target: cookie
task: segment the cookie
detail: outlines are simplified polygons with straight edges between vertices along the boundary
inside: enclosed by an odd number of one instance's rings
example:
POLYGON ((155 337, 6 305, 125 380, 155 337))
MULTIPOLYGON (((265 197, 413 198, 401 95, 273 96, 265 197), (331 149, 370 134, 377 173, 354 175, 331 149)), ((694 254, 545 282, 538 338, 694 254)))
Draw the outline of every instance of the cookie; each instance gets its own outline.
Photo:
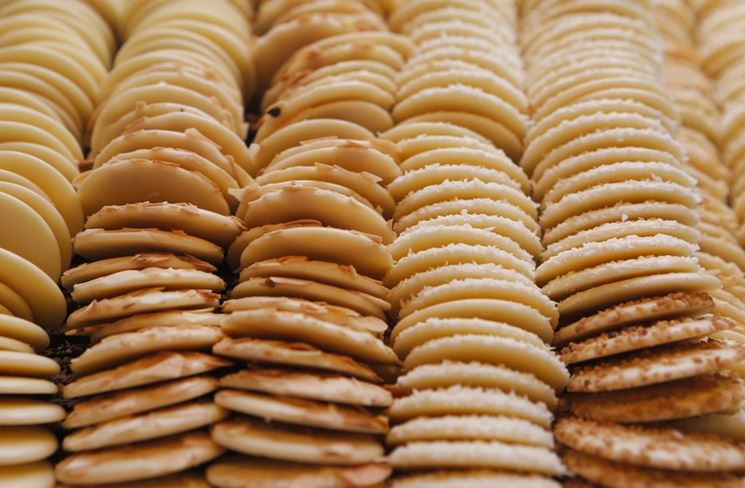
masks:
POLYGON ((392 484, 393 488, 412 488, 416 487, 437 488, 476 488, 480 486, 505 484, 515 488, 559 488, 559 483, 549 478, 533 475, 520 475, 490 470, 467 470, 465 471, 442 471, 433 473, 398 476, 392 484))
POLYGON ((731 441, 709 435, 697 434, 686 434, 670 428, 647 428, 615 425, 571 418, 565 418, 558 420, 553 430, 557 440, 571 448, 582 453, 601 457, 608 460, 649 468, 692 471, 697 472, 721 472, 740 470, 745 461, 745 452, 741 446, 731 441))
POLYGON ((11 426, 3 427, 0 439, 2 443, 2 448, 0 451, 0 466, 7 466, 20 465, 40 461, 49 457, 56 452, 58 445, 55 435, 46 429, 35 426, 11 426))

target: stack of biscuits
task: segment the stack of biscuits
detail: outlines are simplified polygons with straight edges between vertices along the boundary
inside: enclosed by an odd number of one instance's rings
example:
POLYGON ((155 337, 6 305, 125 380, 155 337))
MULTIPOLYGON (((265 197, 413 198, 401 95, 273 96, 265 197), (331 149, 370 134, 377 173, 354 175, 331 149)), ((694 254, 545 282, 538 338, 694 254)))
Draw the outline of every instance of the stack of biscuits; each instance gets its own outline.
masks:
POLYGON ((0 212, 0 334, 0 480, 5 486, 50 488, 55 485, 52 465, 46 460, 57 451, 57 436, 48 426, 64 420, 65 410, 50 400, 59 390, 51 380, 61 369, 55 361, 41 355, 50 342, 50 336, 64 321, 67 310, 65 299, 57 285, 60 275, 71 265, 72 249, 70 238, 83 227, 83 216, 71 181, 79 174, 77 164, 82 157, 85 121, 92 113, 98 93, 98 86, 110 65, 114 48, 114 36, 102 18, 83 1, 66 2, 20 1, 0 4, 0 212))
MULTIPOLYGON (((730 191, 729 182, 733 172, 724 162, 718 147, 722 136, 722 116, 715 100, 715 87, 699 66, 693 32, 696 17, 692 8, 680 0, 658 0, 655 6, 665 51, 665 77, 667 90, 681 115, 681 126, 677 134, 687 156, 686 170, 698 180, 702 200, 699 245, 700 249, 696 254, 700 265, 721 282, 721 289, 709 292, 714 302, 714 313, 728 317, 738 323, 735 328, 715 333, 714 337, 745 343, 745 277, 745 252, 737 241, 738 219, 735 213, 728 205, 730 191)), ((715 432, 744 441, 744 420, 739 411, 731 415, 707 415, 677 423, 681 428, 715 432)), ((743 373, 741 364, 732 367, 739 375, 743 373)))
POLYGON ((416 43, 416 49, 399 74, 393 117, 397 125, 381 135, 397 147, 402 174, 387 186, 396 203, 392 226, 399 235, 389 247, 394 263, 382 281, 389 288, 393 326, 389 341, 403 363, 403 374, 396 380, 394 402, 388 412, 392 426, 386 440, 392 450, 388 458, 397 472, 394 487, 559 486, 550 478, 565 471, 555 451, 550 429, 557 398, 570 376, 549 346, 559 317, 555 305, 534 283, 535 262, 542 252, 536 206, 530 197, 530 180, 516 163, 528 125, 526 96, 522 90, 523 72, 516 37, 517 12, 514 2, 469 0, 453 1, 406 0, 393 3, 388 23, 416 43))
MULTIPOLYGON (((235 214, 245 229, 229 248, 226 262, 239 277, 222 309, 226 315, 221 328, 227 337, 214 346, 214 353, 241 363, 240 369, 222 377, 214 402, 231 412, 231 418, 212 427, 212 439, 235 454, 208 467, 208 481, 218 487, 244 486, 247 479, 259 486, 381 487, 392 471, 384 461, 384 435, 389 431, 385 412, 393 397, 381 384, 399 369, 396 355, 385 343, 388 288, 380 282, 392 265, 390 244, 395 236, 388 222, 396 206, 385 186, 400 175, 396 146, 376 138, 374 133, 393 126, 389 111, 395 98, 395 76, 414 47, 409 41, 386 31, 375 2, 315 2, 267 1, 259 9, 257 29, 269 30, 257 47, 257 67, 266 61, 268 45, 292 37, 283 47, 290 55, 282 64, 257 70, 261 76, 273 75, 272 87, 261 99, 262 116, 250 151, 260 172, 255 183, 235 192, 240 202, 235 214), (346 32, 346 27, 369 21, 378 31, 346 32)), ((272 63, 282 59, 273 52, 272 63)))
POLYGON ((662 83, 662 48, 655 33, 653 11, 645 2, 627 1, 574 3, 555 0, 526 1, 522 44, 528 73, 528 91, 534 123, 526 135, 526 148, 520 163, 533 180, 533 195, 540 205, 545 250, 535 274, 546 295, 557 301, 561 319, 554 341, 572 372, 566 399, 568 415, 558 420, 553 431, 561 446, 563 461, 579 482, 602 487, 657 486, 665 482, 675 486, 724 486, 738 481, 733 473, 745 469, 745 446, 715 435, 684 432, 665 423, 739 409, 744 393, 739 379, 729 371, 745 358, 743 346, 706 336, 739 327, 736 321, 716 311, 710 292, 717 293, 721 280, 705 272, 697 260, 700 198, 695 179, 686 170, 686 154, 675 138, 680 118, 662 83))
POLYGON ((181 0, 165 2, 131 1, 119 20, 124 41, 116 56, 113 68, 101 85, 100 103, 90 121, 88 169, 76 181, 86 227, 74 237, 73 252, 88 261, 65 272, 61 281, 78 307, 67 318, 66 331, 68 335, 90 338, 91 345, 69 364, 76 378, 63 387, 63 395, 73 407, 63 425, 68 430, 61 445, 68 455, 54 468, 58 481, 70 486, 152 482, 156 486, 208 486, 202 474, 189 470, 219 456, 225 450, 211 440, 207 427, 227 417, 228 412, 212 401, 219 382, 210 374, 232 362, 211 354, 211 347, 222 339, 221 316, 215 313, 225 284, 218 272, 228 247, 244 227, 231 214, 239 203, 230 192, 252 182, 251 159, 244 141, 248 127, 243 120, 244 99, 251 95, 255 81, 250 58, 250 27, 243 11, 227 0, 208 2, 181 0))
POLYGON ((743 152, 745 137, 745 95, 742 73, 745 65, 739 53, 741 47, 745 41, 745 36, 740 28, 745 11, 741 2, 726 0, 714 2, 690 1, 696 15, 695 33, 698 47, 697 53, 702 70, 715 84, 711 94, 712 100, 722 108, 721 126, 719 136, 717 141, 724 164, 729 171, 730 203, 738 219, 736 234, 740 244, 745 246, 745 199, 742 194, 745 183, 745 166, 743 162, 743 152))

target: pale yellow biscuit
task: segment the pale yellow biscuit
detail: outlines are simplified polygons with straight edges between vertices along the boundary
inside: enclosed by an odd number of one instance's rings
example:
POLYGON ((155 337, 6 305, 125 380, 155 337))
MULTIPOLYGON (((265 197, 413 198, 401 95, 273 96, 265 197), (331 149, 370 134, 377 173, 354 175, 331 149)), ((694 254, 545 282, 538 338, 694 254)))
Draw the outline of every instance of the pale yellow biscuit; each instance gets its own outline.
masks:
POLYGON ((74 398, 93 395, 161 382, 196 375, 230 365, 231 362, 215 356, 194 352, 177 353, 173 352, 163 352, 130 362, 113 369, 84 376, 63 387, 63 394, 65 398, 74 398))
POLYGON ((397 335, 393 343, 393 348, 399 357, 405 358, 413 348, 433 339, 463 334, 476 335, 492 335, 511 338, 529 343, 540 347, 544 344, 541 338, 532 333, 505 323, 477 318, 452 318, 446 319, 430 318, 416 324, 397 335))
POLYGON ((521 371, 530 373, 559 391, 569 382, 569 374, 563 364, 548 348, 541 348, 509 338, 490 336, 462 335, 436 339, 415 348, 406 358, 404 363, 406 371, 410 371, 416 367, 426 364, 438 363, 446 359, 454 361, 475 361, 490 364, 499 364, 521 371))
POLYGON ((112 322, 100 323, 93 326, 68 330, 66 335, 90 335, 92 342, 98 342, 107 337, 118 334, 133 332, 143 329, 155 327, 200 326, 209 327, 219 327, 222 319, 221 315, 213 313, 211 308, 191 310, 177 310, 140 314, 116 320, 112 322))
POLYGON ((374 437, 365 435, 333 433, 311 430, 290 429, 257 421, 244 420, 225 421, 216 425, 211 430, 212 438, 220 445, 243 454, 258 455, 272 459, 302 462, 311 464, 356 465, 380 461, 384 455, 383 447, 374 437))
POLYGON ((530 446, 521 446, 494 441, 439 441, 437 442, 414 442, 398 447, 389 455, 389 459, 395 468, 401 469, 464 468, 478 468, 501 469, 536 473, 551 476, 563 474, 564 469, 556 454, 546 448, 530 446))
POLYGON ((35 349, 40 351, 46 348, 49 344, 49 336, 46 331, 32 322, 9 315, 0 314, 0 335, 31 345, 35 349))
POLYGON ((349 308, 363 315, 372 316, 383 318, 386 311, 390 309, 390 305, 386 300, 361 292, 347 289, 314 281, 292 278, 276 277, 265 277, 249 278, 237 285, 231 292, 231 299, 255 296, 291 297, 327 303, 336 306, 349 308))
POLYGON ((153 327, 135 332, 113 335, 103 339, 72 360, 70 366, 73 371, 79 374, 87 374, 109 368, 155 352, 187 350, 195 351, 208 350, 224 336, 219 329, 207 327, 193 326, 182 326, 180 327, 153 327))
POLYGON ((118 447, 86 453, 79 453, 68 457, 55 466, 55 474, 58 481, 70 484, 96 484, 124 482, 156 477, 181 471, 202 464, 219 456, 224 450, 211 440, 206 432, 197 431, 163 439, 122 447, 118 447))
POLYGON ((387 413, 393 422, 407 421, 423 417, 440 417, 444 415, 490 415, 511 417, 525 420, 544 428, 549 428, 553 415, 543 403, 535 403, 528 399, 512 393, 507 393, 497 389, 456 386, 451 387, 433 390, 417 390, 406 396, 395 399, 387 413))
POLYGON ((392 311, 397 311, 401 304, 427 287, 442 285, 454 280, 465 279, 476 276, 500 280, 506 280, 526 285, 533 285, 532 280, 517 272, 493 263, 474 264, 469 262, 461 264, 453 264, 440 266, 429 270, 416 273, 400 282, 390 291, 388 298, 391 303, 392 311))
POLYGON ((92 301, 119 296, 140 289, 157 287, 170 290, 187 289, 199 289, 217 291, 222 291, 225 287, 224 281, 214 274, 197 270, 165 268, 145 268, 140 270, 125 270, 101 277, 82 283, 74 285, 71 295, 74 300, 79 303, 88 303, 92 301))
POLYGON ((394 352, 378 338, 368 333, 352 330, 336 324, 299 313, 265 310, 238 311, 227 316, 223 323, 223 329, 227 334, 257 338, 274 338, 281 337, 287 340, 302 341, 332 352, 349 355, 358 359, 382 363, 395 363, 397 359, 394 352))
POLYGON ((388 429, 388 422, 385 416, 375 414, 365 409, 355 407, 338 405, 311 400, 288 397, 282 397, 251 392, 234 390, 221 390, 215 396, 215 403, 231 411, 259 418, 267 422, 280 422, 289 424, 348 432, 368 434, 384 434, 388 429))
POLYGON ((117 258, 111 258, 88 263, 84 263, 68 270, 62 275, 61 284, 70 291, 75 285, 84 283, 102 277, 124 271, 151 268, 193 269, 201 271, 214 273, 217 269, 210 263, 188 256, 178 256, 166 253, 145 253, 117 258))
POLYGON ((47 461, 40 461, 32 463, 9 466, 4 466, 0 468, 0 480, 12 486, 19 488, 51 488, 55 486, 54 472, 51 464, 47 461))
POLYGON ((7 395, 48 395, 57 393, 58 389, 57 385, 51 381, 43 379, 17 376, 0 376, 0 393, 7 395))
POLYGON ((0 440, 2 443, 2 449, 0 449, 0 466, 9 466, 18 465, 40 461, 50 457, 57 449, 58 444, 55 435, 45 428, 34 426, 9 426, 3 428, 0 434, 0 440))
POLYGON ((226 338, 214 346, 213 351, 217 354, 223 355, 231 358, 279 365, 300 366, 345 374, 368 381, 378 383, 382 381, 378 374, 365 364, 360 363, 349 357, 337 354, 328 353, 308 344, 300 342, 283 342, 279 341, 249 338, 230 339, 226 338))
POLYGON ((139 290, 115 297, 92 302, 84 307, 77 310, 68 317, 67 324, 68 328, 78 328, 123 318, 141 313, 147 313, 163 311, 170 309, 182 309, 215 308, 219 302, 219 294, 205 290, 185 290, 167 291, 155 288, 139 290))
POLYGON ((246 267, 256 262, 287 256, 305 256, 310 259, 324 261, 353 266, 357 272, 376 279, 381 278, 392 264, 392 260, 390 254, 380 241, 371 236, 352 231, 322 227, 297 227, 272 231, 252 241, 241 254, 240 265, 246 267))
POLYGON ((32 352, 18 352, 6 350, 0 350, 0 373, 6 376, 50 377, 60 373, 60 367, 57 362, 50 358, 45 357, 32 352))
POLYGON ((221 263, 223 259, 223 251, 221 247, 206 240, 189 235, 181 231, 164 231, 156 229, 133 229, 108 230, 100 229, 89 229, 77 234, 73 240, 73 246, 75 253, 89 260, 95 260, 119 257, 142 253, 161 252, 189 255, 216 265, 221 263))
POLYGON ((221 488, 234 488, 244 484, 246 479, 250 479, 256 486, 267 487, 280 483, 316 486, 326 486, 330 488, 346 488, 361 487, 380 488, 393 469, 386 463, 373 463, 354 466, 329 466, 292 463, 238 456, 229 458, 223 458, 212 464, 207 468, 207 478, 212 485, 221 488))
POLYGON ((410 228, 400 234, 389 247, 394 260, 399 260, 407 255, 427 249, 441 247, 454 243, 473 245, 491 246, 506 251, 527 262, 532 263, 533 259, 530 253, 523 249, 520 244, 509 237, 496 232, 492 229, 480 229, 467 224, 461 225, 438 225, 429 223, 410 228))
POLYGON ((3 427, 15 426, 49 424, 61 421, 65 416, 65 412, 63 408, 58 405, 42 400, 37 400, 18 397, 5 397, 0 399, 0 411, 2 415, 0 422, 3 427))
POLYGON ((131 227, 138 228, 158 228, 162 230, 181 230, 190 235, 213 242, 223 247, 227 247, 242 230, 241 224, 236 219, 205 210, 191 204, 162 202, 158 203, 143 202, 123 205, 106 206, 87 218, 85 225, 86 229, 99 228, 112 230, 131 227))
POLYGON ((243 390, 254 391, 285 397, 292 397, 352 405, 361 405, 371 407, 388 407, 392 402, 392 396, 390 392, 378 385, 338 375, 263 368, 265 369, 249 368, 225 376, 219 380, 222 386, 243 390))
POLYGON ((557 488, 562 485, 549 478, 536 475, 521 475, 493 470, 466 470, 464 471, 441 471, 433 473, 419 474, 404 476, 397 476, 392 485, 393 488, 476 488, 484 486, 493 486, 506 485, 516 488, 557 488))
POLYGON ((408 255, 397 261, 388 271, 383 280, 383 284, 392 288, 411 276, 442 266, 457 264, 495 264, 521 274, 531 280, 534 274, 534 263, 525 261, 504 250, 490 246, 452 243, 442 247, 425 249, 408 255))
POLYGON ((523 304, 505 300, 485 298, 487 299, 464 299, 437 304, 417 311, 400 320, 392 330, 391 339, 395 341, 399 334, 417 324, 431 318, 447 319, 452 318, 480 318, 505 323, 537 335, 546 343, 550 343, 553 336, 553 330, 549 321, 534 308, 523 304))
POLYGON ((302 256, 287 256, 281 258, 254 263, 240 271, 239 282, 256 277, 280 277, 297 278, 319 282, 361 292, 379 298, 385 298, 389 290, 379 281, 356 273, 353 267, 348 265, 342 265, 321 261, 310 260, 302 256))
POLYGON ((85 451, 124 445, 131 445, 136 443, 173 435, 211 425, 222 420, 228 416, 228 411, 210 401, 185 403, 134 416, 130 416, 111 420, 77 430, 67 435, 62 442, 62 446, 66 451, 75 452, 85 451))
POLYGON ((195 376, 166 382, 150 386, 146 386, 107 395, 99 395, 75 404, 72 410, 67 416, 63 423, 64 427, 70 429, 86 427, 128 417, 195 399, 214 391, 218 386, 217 380, 207 376, 195 376))
POLYGON ((447 440, 494 440, 521 445, 532 445, 553 448, 553 439, 549 431, 525 420, 508 416, 484 415, 448 415, 441 417, 421 417, 413 419, 393 427, 387 435, 386 440, 389 445, 399 445, 411 442, 447 440))

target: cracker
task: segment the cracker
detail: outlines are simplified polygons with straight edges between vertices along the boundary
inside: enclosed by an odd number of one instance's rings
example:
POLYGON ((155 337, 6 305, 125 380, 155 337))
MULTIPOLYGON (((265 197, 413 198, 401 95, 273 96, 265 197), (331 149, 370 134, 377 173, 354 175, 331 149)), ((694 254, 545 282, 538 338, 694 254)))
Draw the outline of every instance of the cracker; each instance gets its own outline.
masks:
POLYGON ((218 457, 224 450, 211 440, 207 432, 197 431, 181 435, 132 445, 76 454, 68 457, 55 466, 56 479, 62 483, 87 485, 125 482, 157 477, 185 470, 194 467, 218 457))
POLYGON ((632 423, 668 421, 737 410, 745 395, 745 390, 740 380, 724 376, 699 376, 671 382, 616 392, 571 395, 568 399, 569 409, 575 416, 601 422, 632 423))
POLYGON ((195 399, 210 393, 218 388, 218 381, 208 376, 193 376, 148 386, 131 389, 107 395, 99 395, 76 403, 63 422, 63 426, 68 429, 80 428, 111 421, 136 415, 195 399))
POLYGON ((547 348, 541 348, 509 338, 491 336, 462 335, 432 340, 414 349, 405 360, 404 364, 407 371, 424 364, 432 364, 447 359, 454 361, 474 361, 489 364, 498 364, 533 374, 541 380, 558 390, 564 387, 569 379, 569 375, 565 367, 553 353, 547 348))
POLYGON ((446 415, 493 415, 511 417, 522 419, 544 428, 548 428, 552 419, 551 413, 543 403, 535 403, 524 397, 494 389, 456 386, 433 390, 417 390, 407 396, 395 399, 392 405, 388 410, 389 417, 394 421, 410 420, 419 417, 430 417, 446 415))
POLYGON ((215 396, 215 403, 220 406, 232 411, 262 419, 268 422, 280 422, 289 424, 348 432, 353 432, 367 434, 384 434, 388 429, 387 417, 374 414, 364 409, 357 407, 337 405, 311 400, 288 397, 284 397, 237 390, 221 390, 215 396))
MULTIPOLYGON (((187 471, 185 472, 148 479, 122 483, 106 484, 96 484, 100 488, 211 488, 202 474, 196 471, 187 471)), ((57 488, 79 488, 80 484, 73 487, 69 485, 57 485, 57 488)))
POLYGON ((374 384, 338 375, 264 368, 264 369, 253 368, 244 370, 224 376, 219 383, 225 387, 260 392, 279 396, 292 397, 336 403, 374 407, 388 407, 392 402, 392 396, 386 389, 374 384))
POLYGON ((194 352, 161 352, 122 365, 112 369, 84 376, 63 387, 63 397, 68 398, 74 398, 93 395, 161 382, 195 375, 230 365, 231 362, 215 356, 194 352))
POLYGON ((322 486, 332 488, 346 488, 377 487, 387 479, 391 472, 391 467, 386 464, 364 464, 356 466, 317 466, 259 459, 240 456, 235 456, 228 458, 224 458, 210 465, 207 470, 207 478, 212 485, 221 488, 238 488, 244 485, 247 479, 258 486, 269 486, 281 483, 289 485, 295 484, 299 486, 322 486))
POLYGON ((458 362, 446 360, 439 363, 419 366, 397 378, 396 386, 406 391, 446 388, 458 385, 470 387, 476 387, 500 389, 529 399, 534 402, 544 403, 549 409, 555 409, 558 403, 555 391, 548 385, 531 374, 511 369, 504 366, 473 362, 458 362))
POLYGON ((413 469, 482 468, 486 469, 518 471, 554 476, 564 474, 564 469, 558 457, 547 448, 508 444, 497 441, 439 441, 437 442, 414 442, 395 448, 389 456, 390 463, 397 469, 413 469))
POLYGON ((594 335, 615 330, 646 321, 667 320, 685 316, 696 316, 712 310, 714 305, 710 296, 703 292, 678 292, 665 295, 648 297, 633 301, 622 303, 583 318, 557 330, 554 343, 560 346, 571 341, 578 341, 594 335))
POLYGON ((469 415, 465 416, 451 415, 440 417, 421 417, 413 419, 393 427, 387 435, 386 440, 389 445, 399 445, 411 442, 446 440, 494 440, 521 445, 532 445, 553 448, 553 438, 548 430, 524 420, 507 416, 483 415, 469 415))
POLYGON ((105 338, 113 335, 132 332, 155 327, 220 327, 222 320, 222 315, 213 313, 211 309, 197 309, 195 310, 178 310, 140 314, 116 320, 112 322, 99 323, 92 326, 79 329, 72 329, 67 331, 67 335, 90 335, 93 342, 98 342, 105 338))
POLYGON ((66 451, 75 452, 93 450, 115 446, 130 445, 140 442, 164 437, 208 426, 226 418, 230 412, 209 401, 185 403, 134 416, 125 417, 104 422, 72 432, 64 438, 62 445, 66 451))
POLYGON ((734 475, 719 473, 697 473, 639 467, 606 459, 569 449, 562 454, 562 460, 570 471, 591 481, 612 488, 625 488, 629 486, 637 486, 667 488, 719 488, 734 487, 741 483, 741 479, 734 475))
POLYGON ((651 324, 631 327, 609 334, 604 334, 576 343, 572 343, 560 351, 559 356, 566 364, 571 364, 672 343, 694 339, 713 334, 721 331, 735 328, 737 324, 728 318, 714 315, 702 317, 698 319, 684 319, 669 321, 660 321, 651 324))
POLYGON ((0 376, 0 394, 7 395, 49 395, 56 394, 58 390, 57 385, 51 381, 43 379, 17 376, 0 376))
POLYGON ((358 378, 377 383, 381 381, 380 377, 366 365, 346 356, 325 352, 309 344, 298 342, 287 342, 272 340, 265 340, 246 337, 237 339, 226 338, 215 345, 213 349, 214 353, 241 360, 278 365, 298 366, 346 374, 358 378))
POLYGON ((278 460, 302 462, 310 464, 356 465, 380 461, 384 452, 382 446, 374 437, 356 434, 342 434, 303 429, 292 429, 250 420, 242 419, 221 422, 212 428, 212 438, 220 445, 243 454, 254 455, 278 460))
POLYGON ((686 434, 677 430, 668 428, 646 428, 616 425, 572 418, 565 418, 557 421, 553 430, 558 441, 582 453, 601 457, 608 460, 650 468, 704 472, 716 472, 740 470, 745 463, 745 447, 728 440, 709 435, 697 434, 686 434))
POLYGON ((57 362, 52 359, 30 352, 20 352, 0 350, 0 374, 7 376, 51 377, 60 372, 60 367, 57 362))

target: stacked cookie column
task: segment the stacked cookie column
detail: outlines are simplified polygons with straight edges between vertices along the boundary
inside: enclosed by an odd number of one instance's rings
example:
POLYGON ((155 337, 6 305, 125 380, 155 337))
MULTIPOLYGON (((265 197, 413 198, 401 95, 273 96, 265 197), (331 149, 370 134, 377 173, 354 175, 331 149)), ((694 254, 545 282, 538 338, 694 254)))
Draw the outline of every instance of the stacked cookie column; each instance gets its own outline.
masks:
POLYGON ((745 165, 742 160, 745 149, 745 106, 743 96, 745 85, 741 79, 744 65, 740 55, 741 46, 745 43, 745 36, 740 28, 745 10, 740 2, 728 1, 709 2, 693 1, 689 2, 696 16, 694 32, 697 43, 697 52, 701 67, 715 85, 712 94, 712 100, 722 108, 721 131, 718 143, 724 163, 732 174, 729 179, 730 189, 730 203, 738 219, 737 237, 741 245, 745 245, 745 199, 742 195, 745 182, 745 165))
POLYGON ((392 346, 403 363, 403 373, 396 382, 396 397, 388 413, 393 424, 387 439, 391 451, 388 457, 397 472, 395 487, 434 486, 559 486, 550 477, 563 474, 563 466, 554 450, 550 427, 558 393, 568 381, 568 372, 549 347, 558 317, 556 306, 534 283, 535 261, 542 251, 536 206, 529 196, 530 180, 514 161, 522 155, 522 141, 527 129, 527 102, 523 90, 523 71, 516 39, 516 10, 514 2, 462 1, 458 2, 396 1, 389 16, 390 27, 407 35, 417 46, 398 77, 399 85, 393 115, 397 125, 381 135, 397 147, 402 174, 387 186, 397 203, 393 218, 397 239, 389 246, 395 263, 382 282, 391 289, 392 346))
POLYGON ((159 486, 207 486, 199 472, 178 474, 219 456, 224 450, 211 440, 206 427, 226 417, 228 413, 211 400, 218 383, 209 373, 231 363, 210 353, 211 347, 221 339, 220 316, 214 313, 225 285, 218 273, 226 249, 243 228, 231 215, 238 202, 229 192, 251 182, 249 156, 244 141, 243 102, 254 83, 250 55, 250 27, 242 11, 227 1, 205 3, 185 0, 174 2, 130 2, 121 22, 125 40, 102 87, 101 101, 91 120, 89 169, 76 180, 86 227, 74 237, 74 252, 89 262, 66 271, 61 280, 79 307, 67 318, 67 335, 90 339, 88 350, 70 362, 74 380, 62 389, 72 408, 63 426, 68 430, 62 445, 68 456, 55 467, 58 482, 70 485, 98 485, 156 479, 159 486))
POLYGON ((61 370, 56 362, 42 355, 66 315, 65 299, 57 284, 61 275, 71 264, 72 252, 71 237, 82 228, 83 219, 78 200, 71 182, 77 175, 84 137, 84 122, 93 110, 100 82, 110 64, 114 47, 114 37, 102 18, 83 2, 74 1, 61 5, 50 2, 19 1, 0 5, 0 66, 0 225, 3 229, 0 237, 0 483, 9 486, 53 487, 55 483, 52 467, 46 459, 57 450, 57 437, 45 424, 59 423, 65 416, 64 409, 50 401, 49 396, 57 393, 58 388, 50 379, 61 370))
MULTIPOLYGON (((731 339, 742 343, 745 339, 745 308, 742 302, 745 297, 745 253, 737 240, 738 218, 728 205, 730 189, 728 183, 731 177, 731 170, 725 165, 718 147, 722 130, 722 116, 715 102, 715 87, 698 65, 697 49, 692 40, 695 15, 694 10, 683 2, 668 0, 657 2, 656 12, 663 39, 665 54, 665 77, 667 90, 680 113, 682 123, 677 135, 687 156, 686 170, 697 179, 702 200, 701 219, 698 228, 700 233, 698 257, 700 265, 709 273, 719 278, 723 288, 710 292, 715 304, 714 313, 729 317, 740 325, 734 329, 717 333, 715 337, 731 339), (675 20, 662 22, 662 18, 675 20)), ((722 418, 707 416, 682 424, 703 426, 722 418)), ((730 434, 741 433, 743 429, 732 429, 730 434)))
POLYGON ((389 431, 384 409, 391 405, 392 396, 382 385, 385 376, 396 369, 397 357, 384 342, 388 290, 380 281, 393 263, 387 245, 395 238, 388 221, 396 205, 385 186, 400 174, 395 146, 374 136, 394 125, 389 111, 395 100, 395 76, 412 50, 410 42, 385 30, 374 2, 320 2, 309 11, 302 2, 264 2, 257 13, 257 30, 268 31, 257 44, 257 70, 270 86, 261 99, 262 114, 251 150, 260 171, 255 184, 240 190, 236 215, 246 229, 228 250, 227 263, 239 276, 224 306, 223 332, 229 337, 215 345, 213 353, 241 362, 241 369, 221 378, 215 401, 233 415, 212 428, 212 439, 236 454, 211 464, 207 478, 215 487, 236 487, 248 479, 260 484, 304 486, 382 486, 392 470, 384 461, 384 435, 389 431), (286 59, 276 55, 277 48, 285 51, 286 59), (353 32, 374 27, 377 31, 353 32))
POLYGON ((742 360, 745 351, 738 345, 702 337, 737 326, 735 322, 715 312, 711 295, 720 285, 719 279, 705 272, 697 261, 700 198, 684 164, 685 154, 672 135, 678 127, 678 113, 666 95, 661 79, 662 46, 655 34, 651 9, 638 2, 613 2, 612 12, 598 12, 593 6, 548 0, 525 2, 522 38, 534 124, 527 134, 527 146, 520 164, 534 180, 534 196, 540 204, 545 250, 535 276, 549 297, 558 301, 560 323, 555 338, 561 357, 573 369, 566 398, 569 414, 556 423, 554 432, 563 449, 563 461, 577 478, 598 486, 621 487, 669 482, 678 485, 693 482, 708 486, 738 480, 730 473, 742 470, 745 462, 744 446, 716 436, 686 433, 660 423, 736 409, 742 400, 741 382, 725 371, 742 360))

